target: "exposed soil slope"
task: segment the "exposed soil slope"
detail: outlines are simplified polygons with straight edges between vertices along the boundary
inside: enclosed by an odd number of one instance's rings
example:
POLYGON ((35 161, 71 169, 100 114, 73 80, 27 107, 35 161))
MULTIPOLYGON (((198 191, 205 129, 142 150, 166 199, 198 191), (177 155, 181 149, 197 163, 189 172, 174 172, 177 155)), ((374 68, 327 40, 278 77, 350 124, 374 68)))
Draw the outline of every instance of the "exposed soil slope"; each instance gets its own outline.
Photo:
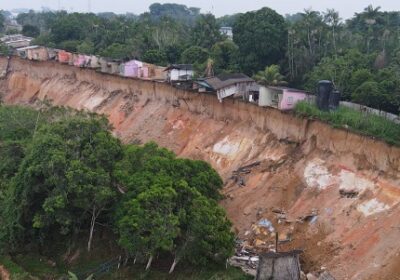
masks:
MULTIPOLYGON (((392 279, 400 251, 398 239, 400 235, 400 149, 370 138, 339 129, 335 129, 321 122, 297 118, 274 109, 264 108, 230 99, 220 103, 215 96, 182 91, 165 84, 117 77, 51 62, 34 62, 12 58, 8 77, 0 82, 0 91, 3 95, 3 101, 8 104, 30 104, 38 100, 50 99, 55 105, 64 105, 79 109, 84 109, 107 115, 114 128, 114 133, 125 142, 144 142, 152 140, 175 151, 179 156, 206 160, 214 166, 225 180, 224 193, 227 197, 222 203, 241 238, 247 240, 247 244, 268 247, 272 237, 253 226, 262 218, 267 218, 280 233, 282 240, 291 238, 291 242, 283 243, 282 248, 300 247, 305 249, 304 257, 306 270, 318 270, 323 265, 338 279, 392 279), (236 169, 253 163, 258 163, 233 174, 236 169)), ((4 57, 0 62, 0 68, 5 62, 4 57)))

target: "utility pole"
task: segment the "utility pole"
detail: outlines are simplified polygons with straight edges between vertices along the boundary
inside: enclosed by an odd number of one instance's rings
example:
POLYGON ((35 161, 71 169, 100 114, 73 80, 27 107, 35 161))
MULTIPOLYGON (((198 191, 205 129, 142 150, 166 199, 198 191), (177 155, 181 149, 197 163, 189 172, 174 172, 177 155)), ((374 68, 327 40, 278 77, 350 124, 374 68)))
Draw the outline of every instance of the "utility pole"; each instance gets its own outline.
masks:
POLYGON ((88 13, 91 13, 91 0, 88 0, 88 13))

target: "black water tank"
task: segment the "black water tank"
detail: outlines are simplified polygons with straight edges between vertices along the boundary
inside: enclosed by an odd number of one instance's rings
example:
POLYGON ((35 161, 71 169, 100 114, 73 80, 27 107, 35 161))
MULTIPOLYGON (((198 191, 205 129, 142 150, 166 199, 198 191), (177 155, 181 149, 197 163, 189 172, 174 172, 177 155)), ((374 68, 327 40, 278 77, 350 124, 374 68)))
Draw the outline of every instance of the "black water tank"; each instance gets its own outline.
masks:
POLYGON ((317 89, 317 99, 316 97, 317 107, 321 110, 328 111, 329 109, 329 98, 333 90, 333 84, 331 81, 323 80, 318 82, 317 89))
POLYGON ((329 109, 332 110, 337 110, 339 106, 341 97, 341 93, 337 90, 333 90, 330 95, 329 100, 329 109))

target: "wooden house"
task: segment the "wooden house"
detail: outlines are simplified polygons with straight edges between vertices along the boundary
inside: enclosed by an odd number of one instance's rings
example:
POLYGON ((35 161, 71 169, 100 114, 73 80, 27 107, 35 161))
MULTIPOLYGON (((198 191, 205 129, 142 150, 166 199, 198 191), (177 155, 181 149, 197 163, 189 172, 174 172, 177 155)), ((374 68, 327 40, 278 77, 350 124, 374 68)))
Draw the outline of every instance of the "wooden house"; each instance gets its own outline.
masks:
POLYGON ((255 81, 249 77, 244 74, 239 73, 235 74, 223 74, 210 78, 206 79, 202 82, 198 82, 199 86, 199 92, 215 91, 220 102, 225 98, 230 96, 248 98, 250 90, 254 87, 255 81))

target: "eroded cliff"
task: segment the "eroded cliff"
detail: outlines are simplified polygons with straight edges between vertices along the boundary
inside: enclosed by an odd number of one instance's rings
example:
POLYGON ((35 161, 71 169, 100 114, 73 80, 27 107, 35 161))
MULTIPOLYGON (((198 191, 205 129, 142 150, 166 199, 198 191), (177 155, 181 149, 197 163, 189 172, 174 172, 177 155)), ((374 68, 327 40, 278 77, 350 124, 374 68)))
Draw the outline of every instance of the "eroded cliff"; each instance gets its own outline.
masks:
MULTIPOLYGON (((316 270, 325 267, 338 279, 386 279, 398 269, 395 264, 399 262, 400 245, 397 241, 400 228, 399 216, 400 188, 400 149, 371 138, 351 133, 343 129, 335 129, 322 122, 298 118, 271 108, 264 108, 232 99, 220 103, 215 96, 178 90, 164 83, 123 78, 51 62, 40 62, 28 61, 13 57, 10 62, 8 76, 0 82, 0 90, 4 102, 8 104, 31 104, 38 100, 50 99, 53 104, 88 110, 107 115, 114 128, 114 133, 125 142, 145 142, 152 140, 175 151, 179 156, 207 160, 218 170, 225 182, 224 193, 227 197, 222 202, 240 238, 253 246, 268 247, 272 236, 254 227, 261 218, 269 219, 282 238, 282 248, 304 248, 305 269, 316 270), (241 166, 254 165, 237 171, 241 166)), ((5 66, 6 58, 0 58, 1 67, 5 66)))

